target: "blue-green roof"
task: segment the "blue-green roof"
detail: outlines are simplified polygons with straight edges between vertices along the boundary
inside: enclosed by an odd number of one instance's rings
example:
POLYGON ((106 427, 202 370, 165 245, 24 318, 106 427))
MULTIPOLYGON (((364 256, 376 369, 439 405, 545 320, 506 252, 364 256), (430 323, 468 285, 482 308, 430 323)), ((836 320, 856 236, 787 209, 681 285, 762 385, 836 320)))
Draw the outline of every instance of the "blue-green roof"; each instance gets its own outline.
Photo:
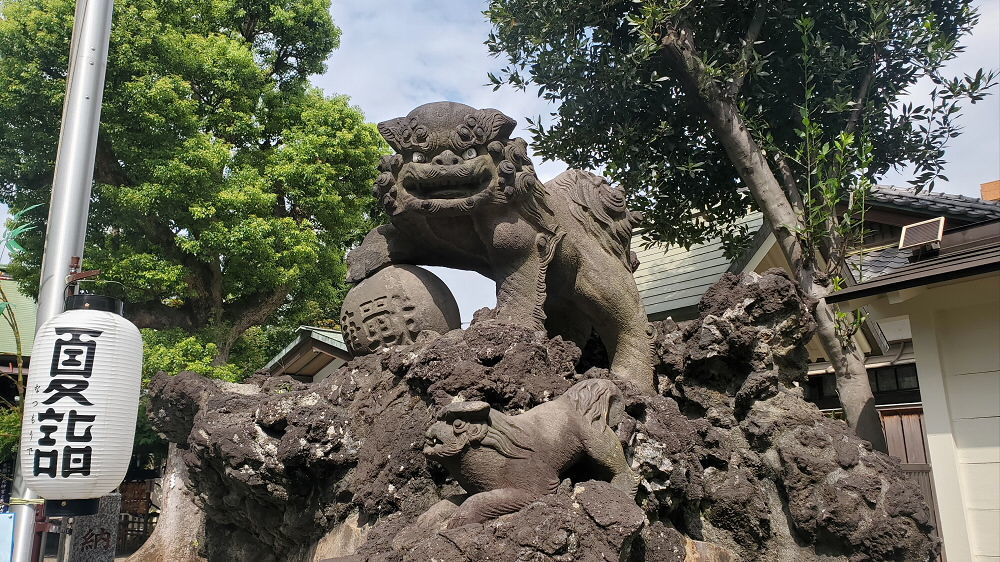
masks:
POLYGON ((308 376, 314 375, 332 362, 339 361, 338 366, 350 359, 350 354, 339 330, 312 326, 300 326, 297 331, 297 337, 280 352, 267 363, 263 369, 273 374, 288 374, 308 376), (316 347, 315 343, 324 344, 329 347, 325 353, 316 347), (334 356, 330 356, 331 348, 334 356))
MULTIPOLYGON (((725 257, 721 239, 714 239, 687 249, 656 244, 648 249, 641 249, 642 240, 636 236, 633 240, 633 249, 636 253, 640 264, 634 275, 647 316, 659 316, 697 305, 703 294, 729 270, 734 261, 725 257)), ((746 225, 751 233, 758 231, 763 223, 762 213, 754 212, 737 223, 746 225)))

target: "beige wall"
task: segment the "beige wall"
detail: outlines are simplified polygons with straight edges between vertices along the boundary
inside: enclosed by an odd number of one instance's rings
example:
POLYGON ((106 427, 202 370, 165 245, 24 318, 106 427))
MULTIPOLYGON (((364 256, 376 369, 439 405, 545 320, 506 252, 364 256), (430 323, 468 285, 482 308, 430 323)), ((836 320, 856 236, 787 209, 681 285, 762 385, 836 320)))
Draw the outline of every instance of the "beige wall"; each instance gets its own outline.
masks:
POLYGON ((994 276, 933 287, 909 294, 904 300, 892 296, 878 307, 886 314, 905 312, 909 315, 925 417, 929 451, 941 519, 941 531, 949 560, 966 560, 1000 562, 1000 276, 994 276))

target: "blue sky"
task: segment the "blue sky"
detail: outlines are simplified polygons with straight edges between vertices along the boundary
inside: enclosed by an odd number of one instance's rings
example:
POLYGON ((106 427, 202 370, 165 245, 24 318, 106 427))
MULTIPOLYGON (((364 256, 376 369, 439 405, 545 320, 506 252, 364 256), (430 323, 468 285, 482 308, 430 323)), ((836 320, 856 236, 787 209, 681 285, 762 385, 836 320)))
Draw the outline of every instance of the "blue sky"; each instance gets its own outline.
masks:
MULTIPOLYGON (((481 108, 494 107, 517 119, 521 128, 515 133, 530 141, 530 135, 523 127, 525 117, 547 116, 553 109, 530 91, 522 92, 504 88, 496 92, 486 85, 488 72, 499 68, 502 62, 489 56, 483 42, 491 28, 482 14, 487 2, 472 0, 333 0, 332 15, 343 33, 341 47, 329 58, 329 71, 313 80, 329 94, 348 94, 369 120, 376 122, 405 115, 416 106, 432 101, 451 100, 481 108)), ((954 140, 947 153, 949 183, 938 183, 937 190, 978 197, 980 183, 1000 179, 1000 91, 995 88, 992 97, 964 109, 964 134, 954 140)), ((956 75, 982 67, 1000 69, 1000 3, 996 0, 978 1, 981 23, 966 41, 967 51, 949 65, 949 71, 956 75)), ((493 283, 477 274, 433 268, 451 287, 459 303, 463 321, 468 321, 476 309, 495 304, 493 283)), ((541 180, 549 180, 566 168, 563 163, 535 161, 541 180)), ((888 174, 881 182, 904 186, 909 177, 907 169, 888 174)), ((928 88, 923 84, 913 90, 914 101, 926 95, 928 88)))

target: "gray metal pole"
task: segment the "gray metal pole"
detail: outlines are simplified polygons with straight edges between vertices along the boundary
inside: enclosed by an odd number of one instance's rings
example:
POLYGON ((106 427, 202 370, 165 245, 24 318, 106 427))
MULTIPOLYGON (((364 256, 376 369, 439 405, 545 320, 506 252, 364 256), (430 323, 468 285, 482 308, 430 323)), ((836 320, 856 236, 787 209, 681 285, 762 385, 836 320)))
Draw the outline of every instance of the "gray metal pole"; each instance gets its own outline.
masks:
POLYGON ((55 562, 67 562, 65 555, 68 550, 68 546, 70 537, 71 523, 71 518, 67 517, 62 517, 60 524, 60 533, 55 562))
MULTIPOLYGON (((82 256, 89 206, 110 36, 113 0, 77 0, 66 92, 50 205, 40 280, 36 326, 41 325, 64 310, 64 292, 72 258, 82 256)), ((30 562, 34 525, 34 505, 14 505, 15 523, 13 562, 30 562)), ((38 495, 28 489, 23 479, 21 467, 16 467, 12 497, 34 499, 38 495)))

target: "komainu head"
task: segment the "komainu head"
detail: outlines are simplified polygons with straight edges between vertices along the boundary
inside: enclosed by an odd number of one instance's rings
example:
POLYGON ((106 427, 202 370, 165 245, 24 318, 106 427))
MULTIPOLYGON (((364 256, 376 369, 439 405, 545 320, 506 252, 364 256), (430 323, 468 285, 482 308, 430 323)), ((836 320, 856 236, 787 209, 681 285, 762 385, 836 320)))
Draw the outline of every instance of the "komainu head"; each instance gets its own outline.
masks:
POLYGON ((446 461, 463 453, 471 446, 482 446, 491 448, 508 458, 526 458, 531 450, 528 436, 519 428, 511 424, 510 418, 502 413, 491 409, 488 403, 477 401, 452 403, 443 409, 438 416, 440 421, 435 422, 426 432, 423 453, 429 457, 440 462, 446 461))
POLYGON ((517 122, 495 109, 476 109, 466 105, 452 102, 436 102, 420 106, 405 116, 378 124, 379 131, 397 153, 383 158, 380 165, 381 175, 376 179, 375 193, 391 216, 407 212, 437 213, 448 212, 465 213, 482 204, 494 202, 502 204, 522 194, 532 193, 541 188, 527 154, 527 144, 521 139, 509 139, 517 122))

